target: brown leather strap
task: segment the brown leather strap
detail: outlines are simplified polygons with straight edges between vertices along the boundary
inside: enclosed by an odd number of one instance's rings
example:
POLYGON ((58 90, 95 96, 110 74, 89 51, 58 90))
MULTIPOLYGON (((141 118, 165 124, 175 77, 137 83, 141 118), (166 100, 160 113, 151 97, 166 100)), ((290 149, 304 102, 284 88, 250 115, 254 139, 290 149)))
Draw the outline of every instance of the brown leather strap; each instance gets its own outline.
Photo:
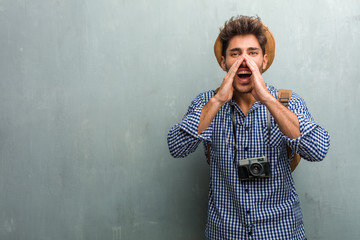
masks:
MULTIPOLYGON (((289 103, 292 96, 292 90, 279 89, 278 94, 278 100, 286 107, 288 107, 288 103, 289 103)), ((291 161, 290 164, 291 168, 291 172, 293 172, 299 163, 301 159, 301 156, 298 154, 292 154, 292 153, 291 149, 287 146, 288 157, 291 161)))
POLYGON ((286 107, 288 106, 288 102, 289 103, 292 96, 292 90, 279 89, 278 94, 278 100, 286 107))

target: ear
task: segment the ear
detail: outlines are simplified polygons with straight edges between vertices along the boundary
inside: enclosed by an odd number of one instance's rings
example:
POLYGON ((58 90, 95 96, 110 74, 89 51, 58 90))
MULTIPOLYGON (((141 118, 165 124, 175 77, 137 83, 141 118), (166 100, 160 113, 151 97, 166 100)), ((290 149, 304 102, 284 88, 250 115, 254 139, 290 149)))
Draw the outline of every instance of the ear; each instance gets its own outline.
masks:
POLYGON ((224 70, 222 71, 227 71, 226 66, 225 60, 224 56, 222 56, 221 63, 221 68, 224 70))
POLYGON ((264 71, 266 68, 268 61, 268 56, 266 53, 263 58, 263 64, 262 69, 263 67, 262 71, 264 71))

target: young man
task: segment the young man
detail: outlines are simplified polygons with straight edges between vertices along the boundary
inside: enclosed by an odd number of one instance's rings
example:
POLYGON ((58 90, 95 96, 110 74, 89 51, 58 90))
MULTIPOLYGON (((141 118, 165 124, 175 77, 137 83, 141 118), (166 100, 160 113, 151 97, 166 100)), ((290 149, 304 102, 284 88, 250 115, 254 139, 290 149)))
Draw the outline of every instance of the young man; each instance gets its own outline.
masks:
POLYGON ((274 58, 275 44, 273 36, 266 26, 261 23, 260 18, 241 16, 228 20, 215 43, 215 54, 222 69, 227 72, 219 88, 215 91, 209 91, 199 94, 191 104, 182 121, 171 129, 168 136, 169 151, 173 157, 184 157, 195 150, 200 142, 204 143, 206 155, 210 160, 210 178, 208 212, 206 235, 207 239, 305 239, 305 235, 298 195, 295 190, 286 146, 308 161, 321 161, 325 156, 329 147, 329 135, 325 130, 314 122, 302 98, 294 93, 287 108, 277 100, 278 90, 265 84, 262 75, 270 66, 274 58))

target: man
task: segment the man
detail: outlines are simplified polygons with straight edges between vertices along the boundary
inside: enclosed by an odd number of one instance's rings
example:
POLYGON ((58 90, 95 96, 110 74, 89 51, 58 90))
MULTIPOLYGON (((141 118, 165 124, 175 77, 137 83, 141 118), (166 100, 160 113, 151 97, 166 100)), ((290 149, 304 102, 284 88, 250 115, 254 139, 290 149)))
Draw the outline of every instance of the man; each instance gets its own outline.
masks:
POLYGON ((329 135, 325 130, 314 122, 302 98, 294 92, 287 108, 277 100, 278 90, 265 84, 262 73, 269 68, 274 58, 275 45, 273 36, 259 18, 241 16, 227 21, 215 44, 215 54, 222 69, 227 72, 219 88, 215 91, 209 91, 199 94, 191 104, 182 121, 171 129, 168 136, 168 144, 171 155, 175 157, 184 157, 195 150, 200 142, 204 143, 206 155, 210 158, 210 178, 207 226, 205 234, 208 239, 306 239, 298 196, 295 189, 286 148, 288 146, 292 151, 308 161, 321 161, 325 156, 329 147, 329 135))

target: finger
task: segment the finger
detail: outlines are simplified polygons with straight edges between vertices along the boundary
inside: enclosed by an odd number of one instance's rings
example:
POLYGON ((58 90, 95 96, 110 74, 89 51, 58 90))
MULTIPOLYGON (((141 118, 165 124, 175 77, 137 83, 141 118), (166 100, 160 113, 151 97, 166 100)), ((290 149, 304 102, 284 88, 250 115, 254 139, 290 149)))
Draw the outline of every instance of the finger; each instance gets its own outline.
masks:
POLYGON ((242 57, 237 59, 231 67, 228 73, 229 75, 229 77, 234 77, 239 68, 240 64, 243 62, 244 58, 243 55, 242 57))
POLYGON ((254 67, 254 63, 252 59, 251 59, 247 56, 244 57, 247 67, 248 66, 252 72, 253 71, 255 70, 254 67))
POLYGON ((247 65, 250 69, 252 72, 259 72, 259 69, 256 63, 251 59, 247 56, 245 56, 245 60, 247 65))

